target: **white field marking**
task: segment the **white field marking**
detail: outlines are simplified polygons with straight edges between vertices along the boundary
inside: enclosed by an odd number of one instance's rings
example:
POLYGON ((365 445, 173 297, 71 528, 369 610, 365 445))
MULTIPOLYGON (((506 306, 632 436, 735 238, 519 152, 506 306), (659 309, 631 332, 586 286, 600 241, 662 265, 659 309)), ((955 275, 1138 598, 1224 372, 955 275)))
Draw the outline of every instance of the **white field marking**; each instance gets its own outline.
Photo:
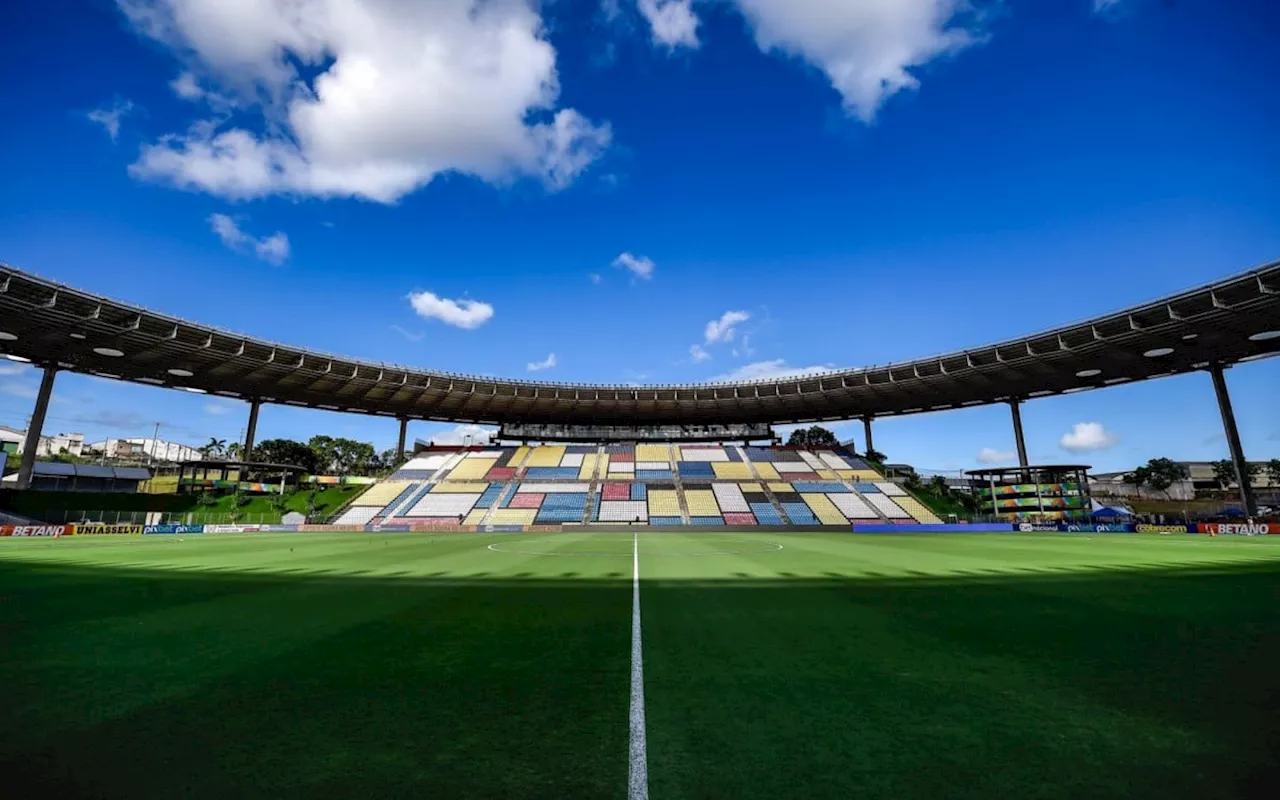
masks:
POLYGON ((629 732, 629 800, 648 800, 647 755, 644 698, 640 605, 639 563, 638 558, 638 533, 633 536, 633 601, 629 732))
MULTIPOLYGON (((626 552, 587 552, 533 551, 512 549, 500 546, 500 542, 487 545, 487 549, 494 552, 540 556, 567 557, 626 557, 626 552)), ((724 550, 687 553, 649 553, 650 557, 690 557, 768 553, 778 552, 784 549, 783 544, 771 542, 762 542, 760 549, 738 550, 724 550)))

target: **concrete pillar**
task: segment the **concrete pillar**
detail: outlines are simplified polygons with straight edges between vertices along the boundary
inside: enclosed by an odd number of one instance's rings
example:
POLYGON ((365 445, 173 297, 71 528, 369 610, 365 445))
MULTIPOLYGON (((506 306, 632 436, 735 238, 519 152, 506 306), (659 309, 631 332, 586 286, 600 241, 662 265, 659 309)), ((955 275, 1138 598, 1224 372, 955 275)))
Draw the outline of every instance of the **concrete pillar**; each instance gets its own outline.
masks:
POLYGON ((863 417, 862 420, 864 424, 865 447, 864 454, 873 450, 872 421, 872 417, 863 417))
POLYGON ((399 428, 398 441, 396 451, 396 463, 397 465, 403 461, 407 438, 407 429, 408 419, 402 416, 399 420, 399 428))
POLYGON ((243 461, 251 461, 250 456, 255 444, 256 428, 261 401, 257 399, 250 400, 250 412, 245 436, 243 461))
POLYGON ((30 487, 43 427, 56 376, 56 367, 44 367, 43 373, 36 401, 26 433, 17 484, 17 488, 26 489, 30 487))
POLYGON ((1247 463, 1244 456, 1225 379, 1222 364, 1214 364, 1209 369, 1212 379, 1237 480, 1246 515, 1251 518, 1257 516, 1257 506, 1247 468, 1247 463))
POLYGON ((1011 399, 1009 403, 1011 411, 1013 425, 1019 462, 1020 467, 1027 467, 1029 462, 1027 455, 1020 410, 1021 401, 1017 399, 1011 399))

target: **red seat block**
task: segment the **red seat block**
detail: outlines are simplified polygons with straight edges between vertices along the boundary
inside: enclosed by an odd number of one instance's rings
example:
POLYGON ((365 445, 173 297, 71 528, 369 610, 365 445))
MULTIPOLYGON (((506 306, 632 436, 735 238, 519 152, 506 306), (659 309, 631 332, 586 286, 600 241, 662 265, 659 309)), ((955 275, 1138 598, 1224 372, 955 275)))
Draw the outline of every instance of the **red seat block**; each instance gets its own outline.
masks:
POLYGON ((513 508, 536 509, 540 507, 545 495, 541 493, 516 493, 509 502, 508 507, 513 508))
POLYGON ((726 525, 756 525, 757 523, 753 514, 748 512, 725 512, 723 515, 726 525))

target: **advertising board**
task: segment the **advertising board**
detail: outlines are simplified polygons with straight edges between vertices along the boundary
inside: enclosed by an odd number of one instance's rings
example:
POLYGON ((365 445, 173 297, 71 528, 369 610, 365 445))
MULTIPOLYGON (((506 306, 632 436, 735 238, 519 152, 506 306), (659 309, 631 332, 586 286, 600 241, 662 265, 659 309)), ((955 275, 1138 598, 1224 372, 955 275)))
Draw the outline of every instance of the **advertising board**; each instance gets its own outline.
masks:
POLYGON ((141 535, 144 531, 144 526, 135 524, 80 523, 76 526, 74 535, 141 535))
POLYGON ((217 524, 219 525, 207 525, 203 526, 205 533, 237 533, 258 532, 262 526, 256 524, 252 525, 217 524))
POLYGON ((1183 524, 1151 524, 1141 523, 1136 525, 1136 532, 1141 533, 1158 533, 1162 534, 1185 533, 1192 533, 1196 532, 1195 526, 1190 526, 1183 524))
POLYGON ((1280 523, 1201 523, 1195 526, 1198 532, 1217 534, 1253 535, 1280 535, 1280 523))
POLYGON ((202 533, 206 530, 204 525, 164 524, 143 526, 143 534, 195 534, 202 533))
POLYGON ((57 537, 67 535, 74 535, 76 525, 25 525, 23 526, 0 526, 0 537, 57 537))
POLYGON ((1134 532, 1134 526, 1126 524, 1112 524, 1108 523, 1098 524, 1067 524, 1058 526, 1060 531, 1071 532, 1110 533, 1130 533, 1134 532))

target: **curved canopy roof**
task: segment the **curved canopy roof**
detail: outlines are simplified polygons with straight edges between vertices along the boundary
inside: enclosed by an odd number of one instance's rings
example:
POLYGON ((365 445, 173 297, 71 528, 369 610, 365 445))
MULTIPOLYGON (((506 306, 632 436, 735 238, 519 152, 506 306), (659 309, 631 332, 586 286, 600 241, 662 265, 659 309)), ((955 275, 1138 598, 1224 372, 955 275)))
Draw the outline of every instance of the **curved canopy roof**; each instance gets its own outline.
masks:
POLYGON ((661 424, 784 423, 908 414, 1085 390, 1280 354, 1280 261, 1206 286, 1068 326, 994 344, 903 363, 741 383, 642 386, 561 384, 461 375, 358 360, 261 340, 187 321, 88 293, 0 264, 0 354, 66 370, 146 384, 267 402, 417 419, 484 423, 661 424))

